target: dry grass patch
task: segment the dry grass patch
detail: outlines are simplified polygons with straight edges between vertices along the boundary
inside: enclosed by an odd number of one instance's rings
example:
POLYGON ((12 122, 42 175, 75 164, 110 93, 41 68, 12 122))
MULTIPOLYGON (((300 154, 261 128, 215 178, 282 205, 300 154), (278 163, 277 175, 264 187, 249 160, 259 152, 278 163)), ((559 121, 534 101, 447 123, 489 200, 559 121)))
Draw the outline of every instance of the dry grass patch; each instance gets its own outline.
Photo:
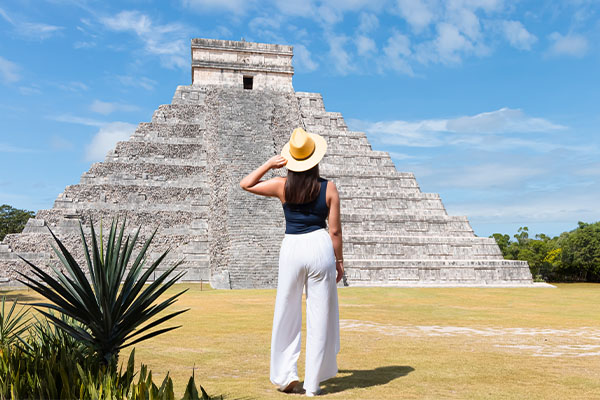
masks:
MULTIPOLYGON (((338 376, 324 383, 323 388, 327 398, 350 399, 477 399, 481 398, 516 399, 600 399, 600 284, 559 284, 556 289, 528 288, 520 289, 436 288, 345 288, 339 290, 342 346, 338 359, 340 370, 338 376)), ((230 399, 282 399, 299 397, 278 393, 269 382, 269 349, 275 290, 220 291, 200 289, 200 285, 189 285, 190 289, 173 308, 177 309, 190 307, 190 311, 175 319, 174 324, 183 324, 182 328, 136 346, 137 361, 147 363, 158 376, 170 371, 181 395, 194 366, 197 379, 211 394, 221 394, 230 399)), ((32 298, 32 292, 20 291, 9 294, 32 298)), ((300 355, 300 371, 302 375, 304 353, 300 355)), ((172 291, 181 290, 183 285, 177 285, 172 291)))

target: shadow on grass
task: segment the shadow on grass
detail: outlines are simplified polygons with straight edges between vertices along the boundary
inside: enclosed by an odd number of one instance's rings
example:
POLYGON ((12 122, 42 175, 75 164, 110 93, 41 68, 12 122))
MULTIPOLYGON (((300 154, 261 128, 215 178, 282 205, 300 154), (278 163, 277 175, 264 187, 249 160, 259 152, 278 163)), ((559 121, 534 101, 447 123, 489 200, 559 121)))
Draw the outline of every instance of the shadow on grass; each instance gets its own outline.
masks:
POLYGON ((356 388, 364 388, 386 384, 400 377, 405 376, 415 369, 409 366, 386 366, 368 370, 339 370, 339 374, 351 374, 346 376, 335 377, 324 382, 322 389, 324 394, 329 393, 335 393, 356 388))

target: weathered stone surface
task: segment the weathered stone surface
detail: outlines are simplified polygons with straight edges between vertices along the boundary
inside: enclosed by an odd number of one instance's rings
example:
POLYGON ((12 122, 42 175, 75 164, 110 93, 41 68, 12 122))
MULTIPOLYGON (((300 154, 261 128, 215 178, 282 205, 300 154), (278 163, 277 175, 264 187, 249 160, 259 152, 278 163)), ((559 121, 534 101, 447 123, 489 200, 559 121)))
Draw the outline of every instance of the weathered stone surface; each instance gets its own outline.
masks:
MULTIPOLYGON (((238 184, 241 178, 280 150, 295 127, 300 126, 324 136, 328 143, 328 152, 320 165, 321 175, 336 182, 341 196, 346 276, 345 283, 351 285, 407 286, 471 285, 508 286, 531 285, 532 279, 526 262, 504 260, 494 239, 476 237, 465 216, 448 216, 439 195, 421 192, 413 173, 397 171, 387 152, 373 151, 364 133, 349 131, 341 113, 326 111, 321 94, 292 91, 291 46, 194 39, 192 70, 194 82, 192 86, 178 86, 171 104, 159 106, 150 122, 140 124, 129 140, 117 144, 102 163, 96 163, 82 175, 79 183, 68 187, 58 196, 52 209, 39 211, 20 234, 7 235, 0 245, 0 282, 14 284, 18 271, 27 271, 26 264, 19 260, 20 255, 41 266, 58 263, 50 245, 49 226, 82 263, 79 222, 108 222, 114 217, 127 220, 129 233, 142 226, 140 236, 143 241, 158 227, 158 233, 150 249, 150 256, 155 257, 168 248, 172 249, 162 268, 183 259, 182 269, 188 270, 184 280, 210 280, 214 287, 223 289, 274 287, 277 281, 278 252, 284 229, 283 213, 279 201, 255 196, 241 190, 238 184), (243 76, 255 78, 252 90, 243 89, 243 76)), ((266 179, 285 171, 267 173, 266 179)), ((89 237, 89 229, 84 226, 84 234, 89 237)))

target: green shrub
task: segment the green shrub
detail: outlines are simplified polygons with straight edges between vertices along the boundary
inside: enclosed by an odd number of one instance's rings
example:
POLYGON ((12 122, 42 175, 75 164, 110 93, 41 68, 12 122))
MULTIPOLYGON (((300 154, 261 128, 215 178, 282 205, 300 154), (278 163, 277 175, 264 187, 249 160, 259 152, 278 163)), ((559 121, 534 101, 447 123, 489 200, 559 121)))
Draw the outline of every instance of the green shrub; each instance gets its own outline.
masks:
POLYGON ((156 230, 145 243, 131 266, 128 266, 139 234, 139 228, 131 241, 128 235, 123 243, 125 221, 117 233, 117 222, 113 221, 107 242, 104 246, 101 226, 98 239, 91 223, 91 253, 81 226, 80 231, 90 279, 87 278, 82 268, 58 238, 50 231, 60 249, 52 247, 67 272, 67 274, 54 267, 55 278, 21 257, 31 268, 36 279, 28 281, 32 277, 19 273, 25 280, 19 281, 47 299, 51 303, 33 303, 34 306, 55 310, 79 322, 81 326, 68 324, 46 311, 37 309, 57 326, 92 349, 105 364, 112 363, 116 365, 119 351, 123 348, 177 328, 171 327, 148 332, 149 330, 186 311, 182 310, 165 315, 152 322, 147 322, 174 303, 186 290, 180 292, 157 304, 152 304, 185 273, 183 272, 170 276, 180 263, 176 263, 161 274, 145 288, 147 282, 167 255, 168 250, 163 253, 144 271, 146 252, 155 234, 156 230))
MULTIPOLYGON (((174 400, 173 382, 167 374, 159 387, 154 383, 151 372, 142 363, 138 377, 134 372, 135 363, 134 359, 135 349, 131 352, 125 371, 117 370, 116 363, 104 364, 91 349, 45 318, 35 318, 26 333, 22 329, 22 324, 6 324, 15 330, 5 329, 6 337, 16 338, 0 347, 0 399, 99 399, 134 399, 174 400)), ((198 393, 193 375, 186 388, 184 399, 210 399, 201 386, 202 398, 198 393)), ((82 325, 66 316, 61 314, 60 319, 63 324, 82 330, 82 325)), ((10 316, 15 308, 15 300, 10 311, 6 313, 5 302, 2 303, 1 315, 10 316)), ((27 316, 28 308, 16 314, 23 321, 27 316)))
MULTIPOLYGON (((32 304, 45 309, 37 309, 45 318, 28 325, 27 310, 22 309, 14 315, 16 300, 9 311, 5 313, 5 303, 3 299, 0 326, 0 400, 29 398, 44 399, 170 400, 174 399, 173 383, 168 373, 159 386, 154 383, 151 372, 142 363, 137 380, 134 371, 134 349, 130 354, 126 369, 117 369, 119 350, 178 327, 150 330, 187 310, 173 312, 149 322, 154 317, 174 303, 185 290, 157 303, 158 298, 184 274, 171 275, 179 263, 168 269, 151 283, 145 285, 169 252, 165 252, 144 271, 146 252, 156 232, 146 241, 133 263, 129 266, 139 229, 131 240, 128 235, 123 242, 125 222, 117 233, 117 223, 113 221, 106 246, 104 246, 101 227, 99 238, 91 225, 92 240, 90 253, 81 225, 80 230, 90 279, 57 237, 51 232, 58 246, 54 250, 68 273, 52 268, 57 277, 51 276, 33 264, 23 259, 31 268, 35 278, 21 282, 46 298, 49 302, 32 304)), ((200 398, 193 374, 188 383, 183 400, 210 399, 202 387, 200 398)))

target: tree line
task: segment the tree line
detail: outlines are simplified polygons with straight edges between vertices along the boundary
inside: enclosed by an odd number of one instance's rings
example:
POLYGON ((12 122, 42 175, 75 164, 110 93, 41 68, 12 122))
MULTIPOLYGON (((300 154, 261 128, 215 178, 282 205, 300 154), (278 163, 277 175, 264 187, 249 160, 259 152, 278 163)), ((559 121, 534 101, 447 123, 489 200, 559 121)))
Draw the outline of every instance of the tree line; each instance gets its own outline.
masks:
POLYGON ((529 227, 520 227, 512 239, 508 234, 495 233, 489 237, 495 239, 505 259, 527 261, 529 265, 534 280, 541 281, 600 282, 600 222, 586 223, 580 221, 574 230, 562 233, 558 236, 550 237, 544 234, 538 234, 533 238, 529 237, 529 227))

